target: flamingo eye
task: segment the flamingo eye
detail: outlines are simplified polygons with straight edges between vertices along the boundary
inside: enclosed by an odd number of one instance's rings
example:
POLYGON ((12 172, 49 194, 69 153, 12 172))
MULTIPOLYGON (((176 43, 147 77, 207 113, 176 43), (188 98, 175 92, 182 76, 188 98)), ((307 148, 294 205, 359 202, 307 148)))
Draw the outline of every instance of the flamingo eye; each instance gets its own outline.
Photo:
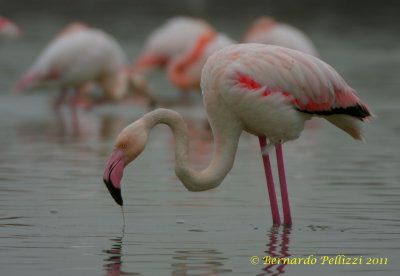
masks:
POLYGON ((122 144, 121 147, 122 149, 126 149, 127 148, 127 144, 122 144))

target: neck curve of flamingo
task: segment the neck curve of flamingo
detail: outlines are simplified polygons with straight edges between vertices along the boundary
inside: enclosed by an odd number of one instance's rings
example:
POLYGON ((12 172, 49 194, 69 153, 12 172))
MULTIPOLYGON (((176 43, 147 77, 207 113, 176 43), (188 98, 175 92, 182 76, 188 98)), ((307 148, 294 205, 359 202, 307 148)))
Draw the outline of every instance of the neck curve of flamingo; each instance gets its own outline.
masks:
POLYGON ((214 132, 215 151, 211 162, 207 168, 201 171, 197 171, 189 167, 188 163, 189 149, 188 130, 184 121, 181 115, 175 111, 164 109, 158 109, 144 116, 144 121, 147 122, 148 130, 160 123, 168 125, 171 129, 174 137, 175 155, 175 172, 186 188, 191 191, 202 191, 212 189, 220 185, 222 181, 231 169, 233 165, 238 143, 242 128, 239 123, 231 123, 223 129, 219 129, 214 132))
MULTIPOLYGON (((227 127, 214 132, 215 150, 212 161, 208 167, 201 171, 197 171, 189 167, 188 163, 189 149, 188 130, 185 122, 181 115, 174 111, 160 108, 145 115, 137 121, 123 130, 119 137, 125 142, 121 143, 129 143, 128 139, 133 136, 138 132, 146 133, 138 154, 142 151, 147 142, 148 135, 153 127, 159 124, 166 124, 171 130, 174 137, 175 155, 175 172, 178 177, 186 188, 190 191, 205 191, 219 186, 222 181, 231 169, 233 165, 239 139, 242 129, 241 125, 237 122, 229 123, 227 127)), ((118 204, 122 205, 122 201, 120 187, 120 181, 122 177, 121 169, 127 164, 132 161, 128 156, 134 156, 133 159, 138 155, 136 153, 126 152, 120 149, 115 149, 107 165, 104 176, 104 181, 118 204), (118 169, 117 163, 124 165, 118 169), (120 202, 115 198, 121 198, 120 202)), ((121 148, 128 148, 126 145, 121 148)))

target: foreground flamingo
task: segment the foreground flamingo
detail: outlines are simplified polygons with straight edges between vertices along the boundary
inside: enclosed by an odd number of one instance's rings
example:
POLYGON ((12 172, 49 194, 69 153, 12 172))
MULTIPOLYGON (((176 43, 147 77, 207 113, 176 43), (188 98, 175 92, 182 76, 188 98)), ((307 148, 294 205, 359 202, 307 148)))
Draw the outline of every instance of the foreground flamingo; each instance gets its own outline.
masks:
POLYGON ((71 106, 75 106, 79 103, 81 95, 86 91, 88 82, 96 82, 102 89, 105 100, 111 101, 115 102, 121 100, 128 90, 131 80, 129 70, 127 66, 125 54, 117 42, 111 36, 100 30, 77 24, 67 26, 44 50, 27 72, 21 79, 17 85, 17 91, 50 87, 60 87, 62 91, 59 97, 54 103, 54 107, 59 107, 66 96, 69 87, 75 88, 75 95, 71 106))
POLYGON ((363 138, 359 122, 368 119, 372 116, 370 110, 355 94, 353 90, 331 66, 312 56, 298 51, 276 46, 259 44, 239 44, 221 49, 212 55, 204 66, 201 80, 204 102, 216 143, 214 155, 210 165, 200 172, 188 167, 188 132, 183 118, 176 112, 165 109, 158 109, 145 115, 125 128, 118 137, 113 151, 104 171, 104 181, 115 201, 122 206, 121 187, 120 183, 125 166, 135 159, 144 150, 151 128, 160 123, 170 126, 175 139, 175 173, 189 191, 203 191, 218 187, 232 167, 240 135, 244 130, 259 137, 269 193, 273 223, 280 224, 280 219, 267 148, 275 146, 276 150, 283 205, 284 224, 291 225, 292 221, 291 217, 282 156, 282 143, 298 138, 306 121, 315 115, 326 119, 356 139, 362 140, 363 138))
POLYGON ((8 38, 17 37, 19 34, 20 36, 21 31, 20 27, 16 25, 16 24, 4 17, 0 16, 0 39, 3 38, 8 38))
POLYGON ((317 51, 311 40, 300 30, 290 25, 284 23, 276 22, 273 18, 269 17, 260 17, 253 22, 246 32, 243 39, 243 43, 259 43, 275 45, 289 48, 304 52, 312 55, 318 57, 317 51))

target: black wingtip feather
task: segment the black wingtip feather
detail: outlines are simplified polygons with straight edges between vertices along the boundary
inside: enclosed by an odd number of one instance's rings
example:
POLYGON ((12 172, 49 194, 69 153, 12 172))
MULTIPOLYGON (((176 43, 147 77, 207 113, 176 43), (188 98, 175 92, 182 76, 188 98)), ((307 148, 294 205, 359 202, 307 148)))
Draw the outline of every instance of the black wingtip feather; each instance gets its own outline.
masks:
POLYGON ((329 110, 319 110, 311 111, 299 109, 298 110, 305 113, 320 115, 327 115, 344 114, 352 116, 359 118, 365 118, 371 116, 371 114, 369 110, 363 105, 357 103, 356 105, 343 108, 343 107, 334 108, 329 110))

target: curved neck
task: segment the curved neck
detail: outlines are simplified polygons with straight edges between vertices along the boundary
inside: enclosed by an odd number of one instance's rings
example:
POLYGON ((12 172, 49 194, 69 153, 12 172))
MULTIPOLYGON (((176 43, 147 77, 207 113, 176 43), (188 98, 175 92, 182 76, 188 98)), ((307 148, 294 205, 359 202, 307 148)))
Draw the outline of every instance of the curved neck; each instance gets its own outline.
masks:
MULTIPOLYGON (((217 187, 222 181, 233 166, 235 156, 239 139, 242 129, 238 122, 234 121, 230 122, 224 122, 223 127, 214 127, 213 130, 215 145, 215 149, 212 161, 207 168, 201 171, 196 171, 188 166, 189 147, 188 130, 183 118, 175 111, 164 109, 158 109, 145 115, 143 118, 149 132, 156 124, 167 124, 171 129, 174 137, 175 153, 175 172, 178 177, 186 188, 191 191, 202 191, 211 189, 217 187)), ((214 123, 212 126, 219 125, 214 123)))

